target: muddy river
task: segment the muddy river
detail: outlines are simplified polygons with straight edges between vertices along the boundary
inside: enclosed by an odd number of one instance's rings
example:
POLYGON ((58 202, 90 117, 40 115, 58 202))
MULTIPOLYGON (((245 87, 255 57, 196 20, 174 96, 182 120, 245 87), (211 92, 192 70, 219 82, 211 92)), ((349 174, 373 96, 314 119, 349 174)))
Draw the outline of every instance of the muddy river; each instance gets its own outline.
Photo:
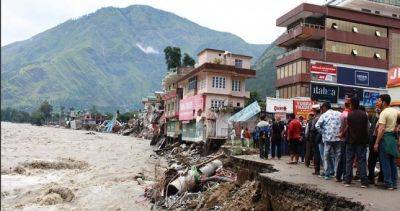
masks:
POLYGON ((145 188, 150 186, 155 176, 163 172, 165 161, 154 155, 148 140, 138 139, 131 137, 85 131, 77 131, 66 129, 50 127, 39 127, 26 124, 18 124, 1 122, 1 210, 8 210, 22 209, 27 210, 35 210, 39 209, 54 210, 149 210, 151 205, 143 196, 145 188))

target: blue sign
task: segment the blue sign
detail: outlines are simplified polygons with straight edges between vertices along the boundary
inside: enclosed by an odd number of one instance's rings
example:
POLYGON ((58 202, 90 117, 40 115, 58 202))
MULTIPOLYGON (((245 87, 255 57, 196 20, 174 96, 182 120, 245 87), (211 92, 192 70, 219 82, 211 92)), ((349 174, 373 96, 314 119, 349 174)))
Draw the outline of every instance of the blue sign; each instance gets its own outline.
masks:
POLYGON ((337 83, 341 84, 350 85, 354 85, 366 87, 382 88, 386 88, 387 78, 387 72, 384 72, 370 71, 358 69, 341 67, 339 67, 341 66, 337 67, 337 83))
POLYGON ((365 86, 369 86, 369 72, 363 71, 355 71, 355 85, 365 86))
POLYGON ((261 110, 260 106, 259 106, 257 101, 254 102, 243 109, 229 118, 228 121, 231 122, 242 122, 246 121, 252 117, 260 112, 261 110))
POLYGON ((379 97, 380 93, 376 92, 374 92, 364 91, 363 101, 363 105, 366 107, 375 107, 376 102, 379 97))

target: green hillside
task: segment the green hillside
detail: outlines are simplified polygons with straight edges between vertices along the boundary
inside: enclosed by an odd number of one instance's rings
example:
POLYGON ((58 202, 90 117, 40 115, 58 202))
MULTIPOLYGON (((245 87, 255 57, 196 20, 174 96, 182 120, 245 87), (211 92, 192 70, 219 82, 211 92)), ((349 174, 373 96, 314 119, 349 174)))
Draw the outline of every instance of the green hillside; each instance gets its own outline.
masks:
POLYGON ((161 80, 165 73, 166 66, 164 60, 163 50, 167 45, 180 46, 182 53, 186 52, 195 57, 200 50, 206 47, 224 49, 234 52, 253 56, 256 61, 268 45, 252 45, 232 34, 208 29, 176 15, 147 6, 136 5, 125 8, 118 8, 108 7, 74 20, 70 20, 24 41, 12 43, 1 48, 1 54, 1 105, 30 110, 46 99, 56 106, 63 105, 67 107, 88 107, 96 104, 101 110, 126 109, 140 106, 140 99, 153 91, 161 89, 161 80))
POLYGON ((256 63, 253 68, 257 71, 257 77, 253 79, 248 80, 246 84, 246 88, 250 91, 257 91, 263 98, 266 96, 275 96, 275 86, 276 74, 275 65, 276 57, 285 51, 281 48, 277 47, 275 44, 271 44, 264 52, 260 57, 256 63))

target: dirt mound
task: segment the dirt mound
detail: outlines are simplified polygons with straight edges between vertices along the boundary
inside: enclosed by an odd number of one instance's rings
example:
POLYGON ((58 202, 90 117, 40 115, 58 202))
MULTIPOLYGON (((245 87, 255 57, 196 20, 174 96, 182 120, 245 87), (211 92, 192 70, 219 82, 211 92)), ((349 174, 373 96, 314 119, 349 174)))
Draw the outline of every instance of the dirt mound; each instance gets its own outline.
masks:
POLYGON ((220 206, 229 198, 230 194, 230 192, 234 190, 235 188, 235 184, 233 183, 221 183, 215 188, 213 188, 206 192, 204 199, 204 208, 208 210, 209 210, 216 207, 216 206, 220 206))
POLYGON ((67 159, 62 159, 59 161, 50 161, 38 160, 30 162, 23 163, 22 166, 27 168, 36 169, 53 169, 57 170, 64 169, 84 169, 88 167, 88 163, 84 161, 80 161, 69 158, 67 159))
MULTIPOLYGON (((247 181, 239 188, 237 190, 224 204, 222 210, 251 210, 256 208, 258 204, 257 203, 261 197, 259 193, 260 189, 259 182, 255 181, 247 181)), ((259 210, 259 208, 256 209, 259 210)))
POLYGON ((66 202, 71 202, 74 198, 75 196, 71 189, 63 187, 53 187, 48 189, 40 200, 39 203, 42 205, 52 205, 61 203, 66 202))

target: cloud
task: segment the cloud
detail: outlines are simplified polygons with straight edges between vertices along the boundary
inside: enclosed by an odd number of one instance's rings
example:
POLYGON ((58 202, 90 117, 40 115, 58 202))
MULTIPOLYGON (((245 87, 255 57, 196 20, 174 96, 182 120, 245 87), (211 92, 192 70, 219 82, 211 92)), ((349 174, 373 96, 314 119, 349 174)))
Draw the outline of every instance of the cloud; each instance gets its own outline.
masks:
POLYGON ((151 46, 149 46, 145 47, 140 44, 141 43, 136 43, 136 46, 144 52, 144 53, 149 54, 159 54, 159 51, 158 51, 151 46))

